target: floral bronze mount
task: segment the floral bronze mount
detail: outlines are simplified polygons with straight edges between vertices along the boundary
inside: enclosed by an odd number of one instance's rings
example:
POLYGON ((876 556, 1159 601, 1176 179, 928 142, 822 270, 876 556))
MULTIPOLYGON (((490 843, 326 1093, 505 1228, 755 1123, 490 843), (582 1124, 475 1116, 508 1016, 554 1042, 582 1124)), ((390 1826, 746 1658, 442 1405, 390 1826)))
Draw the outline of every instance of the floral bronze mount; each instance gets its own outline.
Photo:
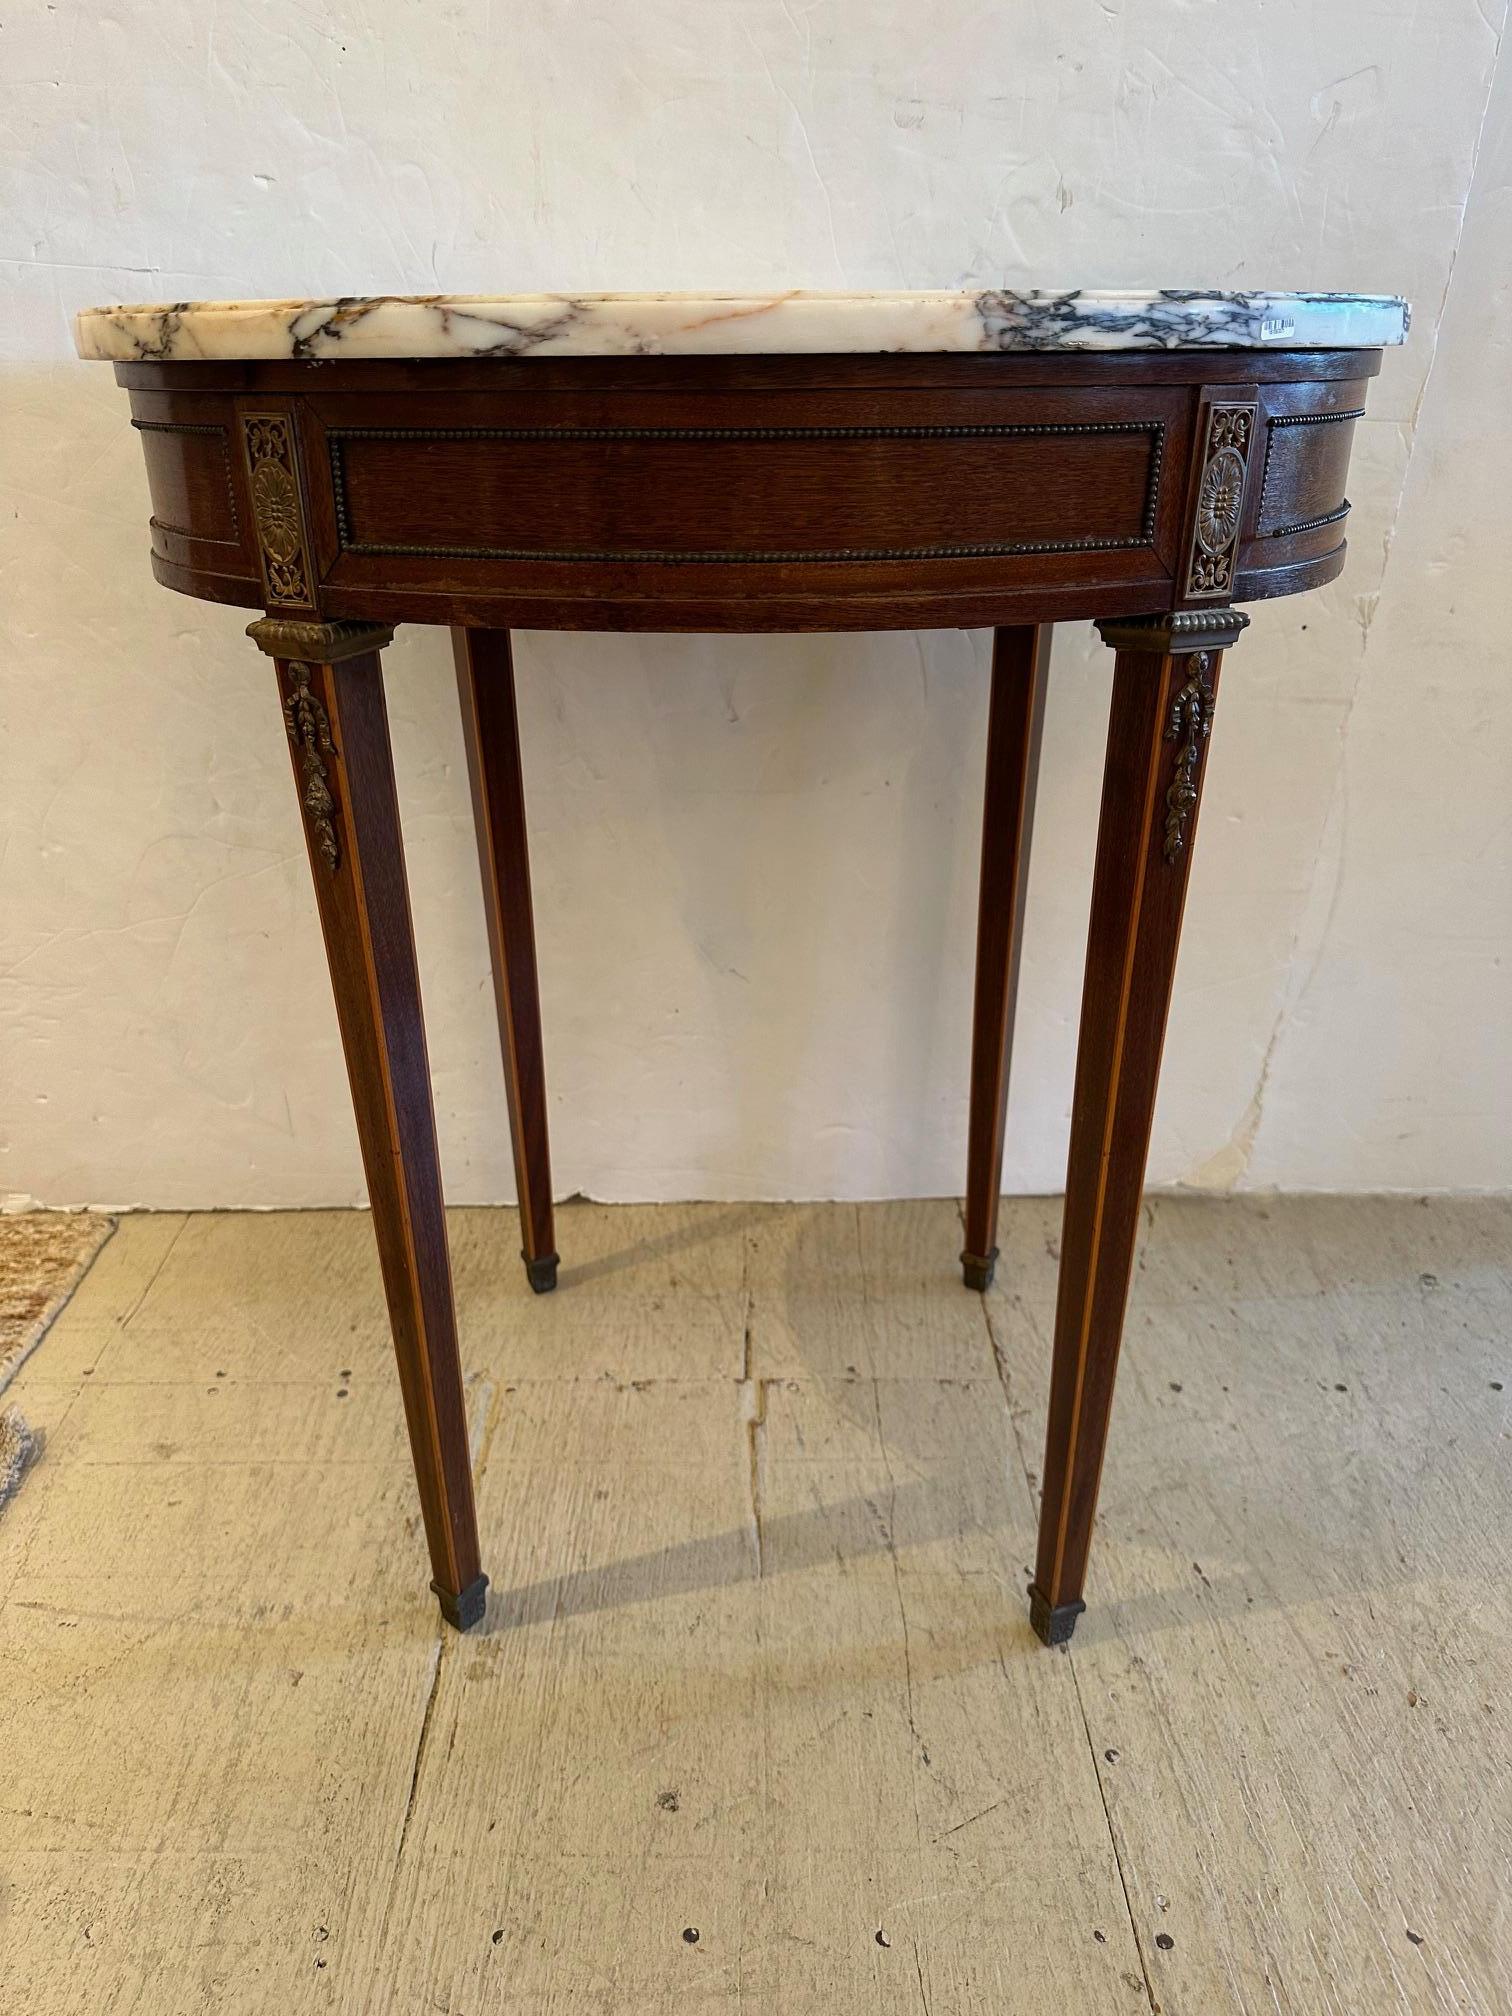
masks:
POLYGON ((1227 598, 1233 587, 1251 449, 1259 405, 1253 402, 1216 404, 1211 407, 1204 449, 1205 461, 1199 482, 1185 592, 1190 598, 1227 598))

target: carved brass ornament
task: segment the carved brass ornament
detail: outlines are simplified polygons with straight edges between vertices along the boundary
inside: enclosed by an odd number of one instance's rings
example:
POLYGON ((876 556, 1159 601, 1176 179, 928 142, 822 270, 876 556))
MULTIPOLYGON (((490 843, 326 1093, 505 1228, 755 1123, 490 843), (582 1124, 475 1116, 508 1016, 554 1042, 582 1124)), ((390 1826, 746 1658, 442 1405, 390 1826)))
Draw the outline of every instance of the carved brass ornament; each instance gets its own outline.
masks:
POLYGON ((1206 553, 1220 553, 1231 544, 1238 529, 1244 487, 1245 465, 1235 450, 1224 448, 1209 462, 1203 476, 1199 500, 1197 530, 1199 544, 1206 553))
POLYGON ((301 661, 291 661, 286 668, 289 687, 284 699, 283 712, 289 738, 299 755, 302 778, 301 798, 319 851, 332 873, 338 867, 341 855, 334 822, 336 806, 329 788, 329 774, 323 758, 336 755, 325 706, 310 686, 311 666, 301 661))
POLYGON ((1251 449, 1258 410, 1255 404, 1215 404, 1210 408, 1203 469, 1199 482, 1185 592, 1187 597, 1227 597, 1233 586, 1251 449))
POLYGON ((258 540, 268 606, 309 606, 311 596, 305 537, 291 424, 286 415, 245 415, 243 425, 255 527, 258 540))
POLYGON ((1198 802, 1198 780, 1204 747, 1210 735, 1215 699, 1212 682, 1213 652, 1203 650, 1191 655, 1187 678, 1173 700, 1165 731, 1166 741, 1180 741, 1173 777, 1167 790, 1163 854, 1166 862, 1177 862, 1185 848, 1189 824, 1198 802))
POLYGON ((269 460, 257 465, 252 478, 252 491, 257 525, 264 550, 273 561, 284 566, 300 557, 300 525, 297 492, 288 471, 277 462, 269 460))

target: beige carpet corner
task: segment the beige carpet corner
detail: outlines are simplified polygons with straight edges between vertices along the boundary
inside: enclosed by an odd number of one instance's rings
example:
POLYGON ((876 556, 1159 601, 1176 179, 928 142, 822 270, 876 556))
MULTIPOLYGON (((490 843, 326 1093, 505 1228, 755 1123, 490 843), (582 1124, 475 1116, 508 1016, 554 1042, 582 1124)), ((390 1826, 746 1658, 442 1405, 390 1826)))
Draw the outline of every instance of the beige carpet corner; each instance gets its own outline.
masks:
POLYGON ((6 1387, 55 1319, 117 1225, 113 1218, 87 1213, 31 1212, 0 1217, 0 1393, 6 1387))

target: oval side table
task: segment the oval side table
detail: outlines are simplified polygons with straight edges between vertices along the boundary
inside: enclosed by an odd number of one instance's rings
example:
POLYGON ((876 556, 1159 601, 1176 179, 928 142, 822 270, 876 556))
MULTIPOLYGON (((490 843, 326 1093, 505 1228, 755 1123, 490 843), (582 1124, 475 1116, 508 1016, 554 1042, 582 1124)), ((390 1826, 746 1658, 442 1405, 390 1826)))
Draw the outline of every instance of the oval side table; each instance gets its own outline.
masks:
POLYGON ((1247 624, 1238 603, 1315 588, 1343 567, 1350 441, 1383 347, 1404 340, 1406 304, 1389 296, 1082 292, 860 295, 379 297, 100 308, 76 318, 79 354, 115 362, 148 465, 153 573, 180 593, 260 610, 249 635, 274 659, 356 1113, 437 1597, 459 1629, 482 1616, 484 1598, 428 1065, 380 662, 397 622, 452 628, 482 866, 529 1283, 543 1292, 557 1281, 544 1076, 510 628, 730 632, 993 626, 971 1080, 963 1277, 977 1291, 991 1284, 1016 981, 1050 625, 1091 617, 1116 653, 1073 1108, 1032 1624, 1047 1644, 1067 1640, 1080 1613, 1177 946, 1223 654, 1247 624))

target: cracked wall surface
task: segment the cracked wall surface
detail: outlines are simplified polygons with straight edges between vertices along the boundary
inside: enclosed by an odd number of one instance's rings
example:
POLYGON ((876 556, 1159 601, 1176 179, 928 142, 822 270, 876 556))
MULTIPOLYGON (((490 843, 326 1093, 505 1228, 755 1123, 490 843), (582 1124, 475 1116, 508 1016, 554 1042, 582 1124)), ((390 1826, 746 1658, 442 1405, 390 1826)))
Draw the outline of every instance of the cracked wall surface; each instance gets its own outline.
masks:
MULTIPOLYGON (((1512 737, 1495 598, 1508 527, 1508 74, 1501 5, 1149 0, 991 9, 937 0, 927 18, 887 5, 520 5, 155 7, 27 1, 6 26, 0 243, 9 311, 0 327, 0 595, 4 736, 0 883, 0 1191, 57 1204, 317 1204, 362 1196, 356 1146, 272 680, 232 613, 165 595, 148 576, 141 454, 110 372, 71 361, 66 314, 92 300, 403 289, 1256 285, 1404 291, 1417 306, 1410 345, 1389 357, 1356 440, 1350 567, 1327 591, 1260 609, 1224 680, 1150 1176, 1214 1187, 1491 1187, 1512 1181, 1507 780, 1512 737)), ((949 1193, 960 1186, 988 639, 946 633, 824 639, 521 638, 519 663, 557 1179, 563 1191, 638 1198, 949 1193)), ((391 652, 391 701, 448 1184, 458 1201, 513 1195, 462 749, 444 637, 408 629, 391 652)), ((1058 633, 1036 834, 1005 1185, 1061 1186, 1109 659, 1083 625, 1058 633)))

